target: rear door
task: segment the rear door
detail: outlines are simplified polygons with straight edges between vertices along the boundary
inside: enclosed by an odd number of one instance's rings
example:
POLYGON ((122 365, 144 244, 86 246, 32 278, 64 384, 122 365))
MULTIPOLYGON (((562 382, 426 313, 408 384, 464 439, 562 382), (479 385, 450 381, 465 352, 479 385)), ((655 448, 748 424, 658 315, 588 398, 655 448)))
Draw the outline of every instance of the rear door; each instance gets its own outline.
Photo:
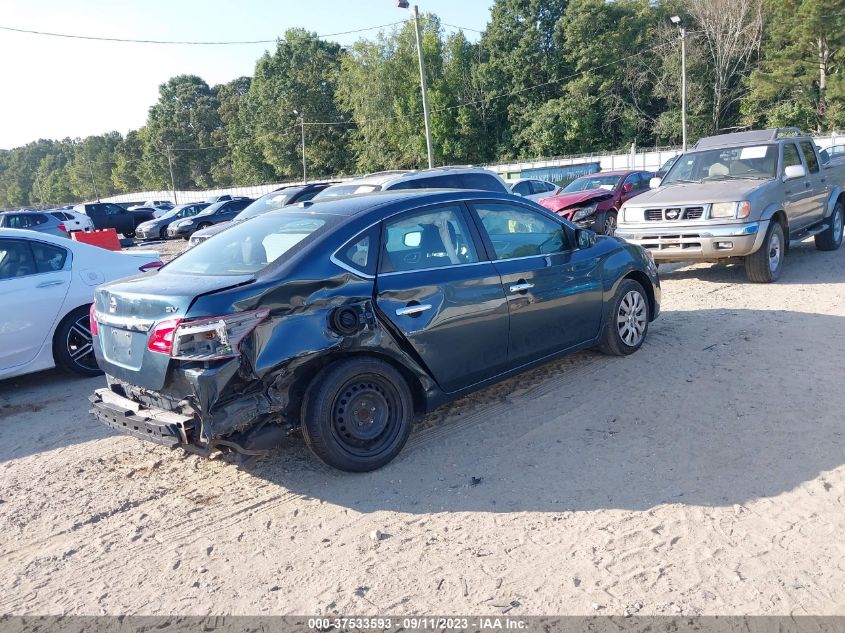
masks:
POLYGON ((0 305, 2 309, 2 326, 0 330, 0 370, 25 364, 33 360, 47 340, 58 317, 71 281, 71 262, 68 250, 44 242, 19 239, 0 238, 0 305))
POLYGON ((808 222, 813 222, 821 220, 824 215, 828 196, 830 192, 830 183, 827 182, 826 174, 821 170, 818 158, 813 143, 808 140, 803 140, 799 142, 808 174, 807 175, 811 191, 808 202, 808 213, 807 218, 808 222))
POLYGON ((590 250, 579 250, 570 243, 571 233, 556 219, 527 206, 508 202, 473 202, 472 207, 497 270, 502 278, 503 289, 507 297, 510 314, 508 365, 513 368, 591 340, 597 336, 601 320, 603 290, 598 257, 590 250))
POLYGON ((453 392, 501 373, 507 364, 509 314, 507 302, 498 272, 493 264, 485 260, 483 247, 464 206, 455 204, 428 207, 403 214, 385 222, 382 231, 382 246, 376 286, 377 305, 384 318, 396 328, 444 391, 453 392))

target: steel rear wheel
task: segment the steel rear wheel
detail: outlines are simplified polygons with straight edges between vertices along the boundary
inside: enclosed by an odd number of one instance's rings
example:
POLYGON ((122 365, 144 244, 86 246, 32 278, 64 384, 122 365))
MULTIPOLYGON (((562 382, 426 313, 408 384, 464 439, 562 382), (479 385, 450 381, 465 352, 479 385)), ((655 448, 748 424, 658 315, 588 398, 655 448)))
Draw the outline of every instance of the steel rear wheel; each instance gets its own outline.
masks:
POLYGON ((815 236, 815 245, 818 250, 829 251, 836 250, 841 246, 843 239, 843 226, 845 223, 845 207, 841 202, 837 202, 831 215, 828 228, 821 233, 815 236))
POLYGON ((412 397, 404 379, 392 366, 379 360, 367 358, 355 358, 332 365, 322 371, 314 380, 305 397, 302 410, 302 426, 305 440, 311 450, 325 463, 339 469, 352 472, 365 472, 379 468, 392 460, 404 445, 410 432, 413 413, 412 397))
POLYGON ((90 330, 88 307, 78 309, 69 314, 57 327, 53 342, 53 348, 54 358, 57 364, 66 370, 85 377, 97 376, 103 373, 98 366, 94 353, 93 342, 93 337, 90 330))

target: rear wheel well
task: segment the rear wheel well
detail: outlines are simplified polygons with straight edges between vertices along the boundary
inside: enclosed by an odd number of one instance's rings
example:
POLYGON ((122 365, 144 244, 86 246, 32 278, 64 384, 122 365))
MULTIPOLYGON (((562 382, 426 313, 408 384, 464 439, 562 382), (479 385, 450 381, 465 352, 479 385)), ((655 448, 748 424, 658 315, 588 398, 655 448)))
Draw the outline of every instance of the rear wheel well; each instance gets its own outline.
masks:
POLYGON ((292 420, 298 420, 305 394, 321 371, 334 363, 351 358, 374 358, 387 363, 399 372, 405 380, 412 394, 414 411, 415 415, 423 415, 427 409, 425 391, 419 380, 410 370, 387 355, 370 351, 357 351, 323 355, 313 360, 297 371, 301 373, 301 378, 296 380, 289 390, 289 403, 287 409, 292 420))
POLYGON ((652 319, 656 309, 656 302, 654 294, 654 290, 651 281, 647 275, 641 271, 637 270, 634 270, 625 275, 624 279, 631 279, 638 282, 642 286, 646 293, 649 304, 649 314, 652 319))

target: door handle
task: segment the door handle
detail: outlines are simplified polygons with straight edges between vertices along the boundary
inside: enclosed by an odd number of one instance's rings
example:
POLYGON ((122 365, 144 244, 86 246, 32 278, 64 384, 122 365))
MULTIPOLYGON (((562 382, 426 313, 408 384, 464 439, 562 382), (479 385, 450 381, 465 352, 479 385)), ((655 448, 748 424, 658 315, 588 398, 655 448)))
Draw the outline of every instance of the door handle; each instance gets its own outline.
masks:
POLYGON ((519 293, 524 292, 534 287, 533 283, 522 282, 517 284, 510 286, 510 291, 515 293, 519 293))
POLYGON ((54 280, 52 281, 46 281, 41 283, 36 286, 38 288, 44 288, 53 286, 62 285, 64 284, 64 281, 60 280, 54 280))
POLYGON ((400 308, 395 311, 397 316, 415 316, 432 309, 432 305, 428 304, 417 304, 413 305, 410 305, 403 308, 400 308))

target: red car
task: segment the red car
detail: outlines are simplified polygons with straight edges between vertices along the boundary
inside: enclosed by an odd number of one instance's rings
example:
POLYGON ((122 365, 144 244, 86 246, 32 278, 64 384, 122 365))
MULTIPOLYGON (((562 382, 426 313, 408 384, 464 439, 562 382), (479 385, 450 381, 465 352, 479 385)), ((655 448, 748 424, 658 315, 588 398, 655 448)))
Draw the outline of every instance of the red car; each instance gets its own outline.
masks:
POLYGON ((556 195, 542 199, 539 203, 548 209, 570 220, 582 228, 588 228, 600 234, 613 235, 616 229, 618 211, 624 202, 637 195, 649 190, 649 181, 654 176, 653 172, 627 170, 596 173, 578 178, 568 185, 556 195))

